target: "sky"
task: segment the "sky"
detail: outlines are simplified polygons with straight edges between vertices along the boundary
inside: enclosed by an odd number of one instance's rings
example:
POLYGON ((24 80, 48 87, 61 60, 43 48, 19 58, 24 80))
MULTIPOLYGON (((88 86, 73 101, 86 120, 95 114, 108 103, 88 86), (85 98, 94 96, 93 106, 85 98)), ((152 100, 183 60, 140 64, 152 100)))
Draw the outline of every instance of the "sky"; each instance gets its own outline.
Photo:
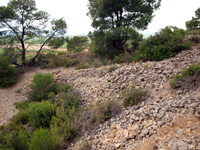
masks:
MULTIPOLYGON (((46 11, 50 14, 52 19, 54 18, 58 19, 64 17, 68 25, 68 28, 67 35, 71 36, 72 35, 87 35, 89 31, 93 31, 94 30, 91 26, 91 24, 92 20, 86 15, 88 11, 87 4, 88 6, 88 0, 36 0, 36 4, 39 9, 45 11, 46 11)), ((200 0, 162 0, 161 5, 161 7, 154 14, 155 16, 150 24, 148 25, 147 30, 141 31, 139 32, 146 34, 158 32, 160 29, 170 25, 177 26, 177 27, 185 29, 185 22, 192 19, 192 16, 194 16, 194 12, 200 7, 200 0)), ((0 5, 6 5, 9 0, 0 0, 0 5)))

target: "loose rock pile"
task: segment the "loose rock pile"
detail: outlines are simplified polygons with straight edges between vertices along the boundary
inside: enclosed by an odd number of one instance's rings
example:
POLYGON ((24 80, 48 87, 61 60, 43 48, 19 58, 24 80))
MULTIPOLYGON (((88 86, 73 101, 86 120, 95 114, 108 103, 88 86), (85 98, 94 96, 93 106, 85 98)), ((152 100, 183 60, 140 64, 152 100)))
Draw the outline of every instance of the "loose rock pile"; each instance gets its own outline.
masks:
MULTIPOLYGON (((192 50, 183 52, 173 58, 159 62, 151 62, 131 64, 118 65, 118 69, 111 73, 107 72, 103 77, 97 72, 103 68, 97 69, 96 70, 92 69, 76 72, 75 71, 67 75, 67 78, 62 77, 62 82, 67 82, 73 84, 80 92, 83 100, 88 103, 105 99, 114 95, 119 99, 121 90, 128 87, 132 84, 136 87, 140 87, 149 90, 150 96, 146 101, 136 106, 125 108, 120 115, 111 119, 93 130, 85 133, 82 139, 86 139, 93 142, 92 149, 137 149, 140 147, 139 143, 144 140, 149 138, 158 133, 160 128, 167 126, 173 127, 173 121, 175 116, 180 115, 185 116, 189 114, 200 119, 200 111, 199 89, 191 89, 188 93, 188 90, 171 90, 168 83, 175 73, 178 73, 182 69, 190 64, 194 64, 198 62, 200 57, 200 47, 194 47, 192 50), (73 79, 69 77, 73 75, 73 79)), ((198 149, 200 141, 200 132, 192 143, 185 140, 180 140, 180 137, 176 138, 170 137, 165 143, 145 149, 172 149, 170 150, 181 149, 198 149)), ((81 140, 71 145, 71 149, 78 149, 78 148, 82 141, 81 140)), ((194 131, 200 128, 193 125, 194 131)), ((104 70, 109 69, 106 66, 104 70)), ((190 136, 186 136, 186 138, 190 138, 190 136)))

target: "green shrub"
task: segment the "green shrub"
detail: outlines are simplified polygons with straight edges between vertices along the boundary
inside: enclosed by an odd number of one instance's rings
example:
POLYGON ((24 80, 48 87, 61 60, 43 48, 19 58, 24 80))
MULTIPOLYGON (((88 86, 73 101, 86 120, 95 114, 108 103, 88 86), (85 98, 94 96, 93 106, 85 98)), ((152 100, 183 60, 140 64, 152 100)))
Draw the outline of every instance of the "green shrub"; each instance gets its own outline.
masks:
POLYGON ((18 114, 17 114, 11 118, 10 123, 10 125, 16 126, 14 125, 20 125, 28 123, 29 119, 28 118, 28 114, 25 112, 18 112, 18 114))
POLYGON ((20 129, 18 132, 18 130, 10 132, 10 133, 5 136, 6 144, 8 148, 12 148, 16 150, 28 150, 30 140, 31 134, 28 130, 20 129))
POLYGON ((36 130, 31 138, 31 140, 29 146, 29 150, 56 150, 58 148, 59 144, 59 138, 52 135, 48 130, 40 128, 36 130))
POLYGON ((29 101, 24 101, 16 103, 15 104, 16 108, 20 110, 21 111, 23 111, 27 109, 29 104, 32 102, 29 101))
POLYGON ((44 69, 49 68, 49 64, 42 64, 40 67, 40 69, 44 69))
POLYGON ((49 63, 49 65, 48 63, 49 68, 55 68, 61 66, 62 66, 62 59, 60 57, 56 56, 57 57, 53 57, 49 63))
POLYGON ((47 100, 48 98, 48 94, 51 93, 51 92, 56 94, 57 93, 59 89, 59 85, 55 83, 53 83, 54 77, 53 79, 53 75, 49 73, 45 74, 40 73, 36 73, 34 76, 33 82, 30 86, 31 90, 29 93, 29 96, 30 100, 37 101, 47 100))
POLYGON ((57 100, 56 101, 58 105, 64 107, 65 109, 74 108, 72 107, 78 108, 79 106, 79 98, 77 97, 75 92, 74 91, 73 87, 67 84, 65 85, 63 85, 60 89, 61 91, 59 92, 61 92, 57 100))
POLYGON ((73 87, 67 84, 61 87, 61 92, 60 96, 56 102, 56 104, 59 106, 56 108, 55 115, 52 119, 51 130, 55 135, 63 136, 65 140, 69 140, 70 139, 76 134, 76 130, 74 126, 71 125, 77 112, 79 109, 79 100, 74 91, 73 87))
POLYGON ((103 103, 97 104, 93 104, 90 109, 89 111, 91 112, 89 119, 90 117, 90 124, 99 124, 107 120, 108 120, 114 116, 116 116, 120 111, 121 113, 121 108, 122 108, 120 104, 120 103, 117 102, 113 100, 108 100, 103 103))
POLYGON ((69 108, 76 107, 76 109, 79 105, 79 101, 78 97, 73 93, 75 92, 67 92, 69 93, 62 92, 58 100, 60 105, 64 106, 64 108, 69 108))
POLYGON ((83 140, 85 141, 82 141, 80 146, 80 150, 91 150, 92 148, 92 142, 87 140, 83 140))
POLYGON ((108 57, 112 59, 116 56, 120 55, 123 51, 124 54, 125 50, 126 49, 127 49, 131 51, 135 49, 137 49, 138 46, 140 41, 142 40, 142 35, 132 28, 128 28, 118 27, 116 28, 104 31, 103 30, 97 31, 97 30, 92 33, 90 32, 88 36, 91 39, 90 50, 96 54, 100 55, 101 56, 108 57), (124 35, 125 32, 126 34, 126 36, 122 36, 124 35), (125 41, 123 44, 120 42, 125 41))
POLYGON ((199 76, 200 74, 200 63, 195 64, 197 65, 189 65, 188 68, 182 70, 179 74, 175 74, 173 78, 170 82, 170 86, 173 87, 178 83, 176 82, 183 80, 183 79, 188 77, 193 78, 195 78, 199 76))
POLYGON ((135 105, 144 100, 145 97, 147 93, 146 91, 142 91, 141 89, 136 89, 133 87, 132 87, 128 89, 123 92, 124 94, 124 102, 123 100, 124 106, 130 106, 135 105))
POLYGON ((67 37, 66 39, 67 45, 67 49, 70 51, 74 50, 76 52, 80 52, 86 48, 87 48, 88 44, 88 42, 89 42, 87 37, 83 36, 74 36, 74 37, 70 39, 67 37))
POLYGON ((89 64, 85 63, 81 63, 74 69, 78 70, 82 69, 86 69, 89 68, 89 64))
POLYGON ((70 92, 74 91, 74 89, 71 85, 67 84, 66 84, 62 86, 61 86, 60 90, 61 88, 61 92, 69 93, 70 92))
POLYGON ((77 109, 75 107, 66 109, 62 106, 60 107, 58 107, 56 111, 56 115, 52 118, 52 123, 50 127, 51 132, 55 135, 64 137, 64 138, 65 141, 70 140, 74 135, 75 137, 76 132, 75 128, 72 126, 71 125, 72 122, 74 117, 75 117, 77 109))
POLYGON ((115 71, 117 69, 118 68, 114 65, 110 67, 108 71, 111 72, 115 71))
POLYGON ((41 127, 48 127, 50 125, 53 114, 53 106, 50 102, 46 101, 41 102, 43 103, 31 103, 29 106, 28 110, 27 110, 29 118, 30 123, 32 127, 36 128, 41 127))
POLYGON ((17 79, 17 72, 15 68, 11 66, 10 65, 9 59, 8 57, 4 57, 0 56, 0 87, 6 87, 13 84, 14 83, 16 83, 17 79))
POLYGON ((189 38, 189 40, 196 44, 200 43, 200 36, 191 36, 193 37, 189 38))
POLYGON ((26 129, 21 128, 23 127, 15 127, 15 129, 14 130, 10 130, 10 127, 9 129, 7 125, 6 127, 0 129, 0 149, 5 150, 5 149, 20 150, 28 150, 28 146, 30 141, 31 133, 26 129))
POLYGON ((129 53, 123 53, 117 56, 115 56, 115 58, 113 60, 114 63, 118 63, 118 64, 122 63, 126 63, 129 62, 130 57, 131 59, 131 54, 129 53))
POLYGON ((186 35, 199 35, 200 33, 200 29, 196 29, 198 30, 186 30, 186 35))
POLYGON ((69 58, 65 58, 63 59, 62 60, 62 64, 64 67, 68 67, 76 65, 78 62, 78 60, 69 58))
POLYGON ((21 92, 21 89, 18 89, 14 92, 19 93, 21 92))
POLYGON ((179 29, 175 27, 167 27, 163 29, 160 32, 153 36, 151 36, 142 42, 139 47, 139 50, 132 56, 131 61, 143 60, 144 61, 148 60, 153 61, 158 61, 169 58, 174 56, 178 53, 183 50, 190 49, 192 45, 189 43, 183 44, 185 33, 183 29, 179 29))

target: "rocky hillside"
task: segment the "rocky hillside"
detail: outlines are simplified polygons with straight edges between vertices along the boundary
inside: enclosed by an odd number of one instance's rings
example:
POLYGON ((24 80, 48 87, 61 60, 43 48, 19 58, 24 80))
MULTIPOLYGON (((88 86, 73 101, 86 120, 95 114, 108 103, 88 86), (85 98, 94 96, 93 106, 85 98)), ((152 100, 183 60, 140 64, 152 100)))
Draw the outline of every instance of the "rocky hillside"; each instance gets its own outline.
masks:
POLYGON ((83 148, 84 142, 87 140, 92 150, 109 150, 116 149, 139 150, 200 150, 200 98, 199 92, 200 90, 199 83, 191 83, 190 86, 181 85, 175 89, 171 89, 169 86, 169 82, 175 73, 178 73, 182 69, 190 64, 196 64, 200 59, 200 46, 194 46, 191 50, 183 51, 175 57, 170 59, 158 62, 133 63, 116 65, 117 69, 111 72, 109 70, 110 66, 105 66, 100 68, 94 69, 75 70, 72 68, 60 68, 49 70, 42 70, 36 69, 27 73, 20 79, 19 83, 10 89, 0 90, 1 97, 0 104, 0 125, 4 123, 13 115, 17 112, 14 108, 13 103, 24 100, 27 95, 28 87, 35 72, 50 72, 54 73, 57 82, 63 84, 68 83, 74 86, 74 87, 79 94, 82 103, 86 106, 94 102, 98 102, 110 98, 122 101, 121 91, 132 85, 137 88, 139 87, 148 91, 148 98, 137 106, 128 107, 123 109, 121 113, 102 124, 89 130, 83 130, 81 137, 72 143, 68 149, 73 150, 77 150, 83 148), (20 89, 20 93, 14 92, 18 89, 20 89), (5 107, 9 104, 9 108, 5 107))
POLYGON ((152 62, 118 65, 118 69, 111 73, 108 72, 108 67, 104 67, 96 70, 92 69, 77 71, 73 71, 70 73, 60 72, 57 79, 62 83, 71 83, 80 93, 85 103, 89 103, 95 101, 100 101, 105 99, 111 97, 121 100, 121 91, 132 84, 136 87, 140 87, 149 91, 149 97, 143 102, 137 106, 126 108, 117 116, 108 121, 91 131, 85 132, 85 135, 79 140, 72 144, 70 149, 77 149, 83 145, 85 140, 91 141, 93 150, 98 149, 136 149, 153 150, 157 149, 164 150, 190 150, 200 149, 200 107, 199 92, 200 88, 194 84, 194 86, 187 87, 181 86, 174 90, 170 89, 169 82, 173 75, 190 64, 194 64, 199 61, 200 55, 200 47, 193 47, 192 50, 185 51, 173 58, 159 62, 152 62))

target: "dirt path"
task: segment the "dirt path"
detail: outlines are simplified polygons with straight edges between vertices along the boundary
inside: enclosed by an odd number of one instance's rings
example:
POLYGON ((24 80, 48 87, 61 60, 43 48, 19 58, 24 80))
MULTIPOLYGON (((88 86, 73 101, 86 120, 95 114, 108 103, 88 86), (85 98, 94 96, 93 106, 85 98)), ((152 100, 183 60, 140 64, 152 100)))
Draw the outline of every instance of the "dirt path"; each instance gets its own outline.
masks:
MULTIPOLYGON (((23 101, 27 99, 26 90, 31 82, 35 73, 37 72, 48 73, 46 72, 51 72, 53 73, 61 71, 59 70, 68 70, 64 68, 46 69, 42 70, 38 68, 34 68, 29 71, 25 73, 20 76, 18 82, 14 85, 10 87, 4 89, 0 89, 0 126, 4 124, 14 115, 19 111, 15 108, 14 104, 18 102, 23 101), (18 90, 22 91, 19 93, 15 92, 18 90)), ((68 71, 64 71, 66 72, 68 71)))

